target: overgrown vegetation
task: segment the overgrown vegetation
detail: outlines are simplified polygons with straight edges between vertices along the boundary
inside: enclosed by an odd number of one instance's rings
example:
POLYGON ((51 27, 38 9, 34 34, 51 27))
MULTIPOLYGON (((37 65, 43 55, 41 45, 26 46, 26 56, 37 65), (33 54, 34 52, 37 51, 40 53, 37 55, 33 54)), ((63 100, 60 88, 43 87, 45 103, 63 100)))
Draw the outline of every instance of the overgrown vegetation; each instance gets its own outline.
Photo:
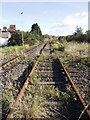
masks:
POLYGON ((40 119, 38 118, 43 118, 42 116, 43 114, 44 118, 54 118, 54 117, 56 113, 55 114, 54 110, 52 115, 52 110, 48 109, 51 108, 53 106, 57 107, 58 106, 61 110, 62 108, 62 112, 59 113, 66 114, 63 112, 67 111, 70 104, 71 102, 72 104, 74 100, 73 95, 74 94, 69 91, 64 92, 60 91, 58 87, 50 86, 50 87, 49 89, 48 85, 40 86, 42 85, 29 85, 25 92, 20 104, 19 105, 19 109, 15 110, 14 116, 12 117, 18 118, 16 117, 21 118, 19 117, 27 119, 30 118, 28 119, 33 118, 35 118, 40 119), (49 116, 48 114, 49 111, 49 116), (18 114, 15 114, 16 113, 18 114))
POLYGON ((64 36, 60 36, 59 39, 60 41, 62 38, 67 40, 68 42, 71 41, 82 42, 86 42, 90 43, 90 30, 89 30, 84 33, 83 34, 83 29, 82 28, 77 26, 75 32, 74 31, 73 35, 64 36))
POLYGON ((83 59, 81 58, 85 59, 83 58, 89 58, 88 52, 89 54, 88 47, 90 46, 89 43, 84 43, 86 42, 81 43, 73 42, 68 42, 66 48, 65 46, 65 51, 63 53, 59 54, 61 59, 64 61, 62 62, 66 61, 70 61, 68 62, 73 61, 74 61, 78 59, 83 59))
POLYGON ((36 72, 34 71, 30 78, 31 83, 38 83, 39 81, 39 79, 36 72))
MULTIPOLYGON (((35 45, 33 44, 38 44, 42 42, 43 42, 44 38, 44 36, 43 36, 40 28, 37 23, 36 23, 32 25, 31 30, 32 31, 27 32, 23 32, 23 33, 24 44, 35 45)), ((12 34, 10 39, 9 40, 9 46, 12 45, 12 46, 17 45, 22 45, 22 41, 23 43, 22 38, 22 32, 18 30, 17 31, 10 33, 12 34)))
POLYGON ((63 62, 68 61, 74 61, 78 59, 84 59, 89 58, 89 51, 90 43, 89 45, 90 41, 90 30, 86 31, 86 32, 84 35, 83 32, 82 28, 77 26, 75 32, 74 31, 73 35, 64 36, 60 36, 58 39, 58 42, 56 41, 52 41, 53 44, 55 49, 59 51, 59 46, 63 44, 64 48, 63 53, 62 51, 60 55, 60 52, 59 55, 63 62), (59 42, 59 44, 57 43, 59 42))
POLYGON ((29 46, 27 45, 23 46, 9 46, 3 47, 1 51, 2 55, 6 55, 4 54, 15 52, 23 50, 29 48, 29 46))
POLYGON ((56 50, 60 51, 64 51, 65 50, 65 46, 64 42, 61 43, 57 41, 51 41, 52 45, 53 43, 53 48, 56 50))

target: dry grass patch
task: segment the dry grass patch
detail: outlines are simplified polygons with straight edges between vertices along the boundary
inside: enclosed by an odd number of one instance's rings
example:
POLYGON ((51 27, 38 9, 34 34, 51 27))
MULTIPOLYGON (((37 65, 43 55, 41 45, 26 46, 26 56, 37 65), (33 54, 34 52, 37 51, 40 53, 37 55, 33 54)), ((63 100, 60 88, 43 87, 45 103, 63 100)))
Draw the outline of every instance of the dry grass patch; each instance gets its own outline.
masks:
POLYGON ((81 43, 73 42, 69 42, 66 48, 65 47, 65 52, 66 52, 72 56, 74 57, 78 57, 83 58, 84 57, 88 57, 89 49, 90 44, 86 43, 81 43))

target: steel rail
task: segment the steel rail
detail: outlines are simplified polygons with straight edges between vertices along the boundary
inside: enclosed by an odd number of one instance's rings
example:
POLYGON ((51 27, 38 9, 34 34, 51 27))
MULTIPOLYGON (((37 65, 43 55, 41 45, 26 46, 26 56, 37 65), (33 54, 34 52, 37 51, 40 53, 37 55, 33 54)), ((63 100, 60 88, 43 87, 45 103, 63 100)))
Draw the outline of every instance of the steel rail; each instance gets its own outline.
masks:
POLYGON ((21 58, 21 56, 18 56, 14 58, 6 62, 7 63, 2 64, 2 68, 4 69, 9 65, 17 60, 21 58))
MULTIPOLYGON (((86 108, 86 104, 82 97, 81 96, 78 90, 70 76, 63 64, 63 62, 62 64, 59 58, 60 63, 62 66, 70 82, 77 94, 80 100, 84 107, 85 108, 86 108)), ((90 111, 88 110, 85 111, 88 113, 88 114, 90 118, 90 111)))
MULTIPOLYGON (((13 108, 17 108, 19 104, 19 102, 23 95, 26 88, 27 88, 28 84, 30 81, 29 80, 34 71, 37 66, 38 63, 41 56, 41 54, 48 42, 46 42, 43 47, 40 51, 40 54, 37 61, 31 71, 24 84, 19 94, 18 95, 16 100, 13 106, 14 107, 10 109, 10 110, 7 116, 6 120, 10 120, 12 117, 12 116, 14 109, 13 108)), ((31 84, 33 84, 32 82, 31 84)))
MULTIPOLYGON (((85 109, 87 108, 87 107, 85 102, 81 96, 78 90, 73 81, 65 67, 61 61, 55 50, 52 45, 51 45, 54 50, 54 51, 56 54, 63 69, 64 70, 67 77, 73 87, 79 98, 81 102, 87 113, 90 118, 90 110, 85 109)), ((51 42, 50 41, 50 43, 51 43, 51 42)))
MULTIPOLYGON (((40 53, 39 57, 37 61, 32 69, 32 70, 29 75, 21 90, 17 97, 17 98, 13 107, 14 108, 14 107, 18 107, 19 103, 19 102, 21 99, 23 95, 26 88, 27 88, 28 84, 30 81, 29 80, 35 69, 36 69, 37 65, 39 62, 42 52, 47 44, 47 42, 40 51, 40 53)), ((75 85, 69 74, 63 64, 59 58, 60 57, 56 54, 58 58, 61 66, 62 66, 63 69, 71 85, 74 89, 78 97, 81 102, 81 103, 85 109, 89 117, 90 117, 90 111, 86 109, 86 105, 78 90, 75 85)), ((6 119, 6 120, 10 120, 12 116, 14 110, 15 109, 11 109, 6 119)), ((55 84, 53 83, 48 83, 50 84, 55 84)), ((56 53, 55 48, 54 51, 56 53)), ((47 83, 43 83, 45 84, 47 84, 47 83)), ((50 44, 52 47, 51 43, 50 44)), ((38 83, 41 84, 42 84, 42 83, 38 83)), ((33 84, 32 82, 31 84, 33 84)))

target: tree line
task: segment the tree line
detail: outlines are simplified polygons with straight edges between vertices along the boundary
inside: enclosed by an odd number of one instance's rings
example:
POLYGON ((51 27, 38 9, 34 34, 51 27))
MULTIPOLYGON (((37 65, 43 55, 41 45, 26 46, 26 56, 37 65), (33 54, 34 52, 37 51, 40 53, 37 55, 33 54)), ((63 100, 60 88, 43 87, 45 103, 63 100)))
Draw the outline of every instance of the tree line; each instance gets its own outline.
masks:
POLYGON ((68 42, 71 41, 82 42, 86 42, 90 43, 90 30, 89 30, 84 33, 83 34, 83 29, 82 28, 77 26, 75 32, 74 31, 73 35, 61 36, 57 39, 62 40, 60 39, 65 38, 68 42))
MULTIPOLYGON (((44 35, 42 35, 42 32, 38 24, 36 23, 31 26, 31 31, 25 32, 23 30, 24 43, 26 44, 33 45, 37 43, 43 42, 45 38, 46 39, 50 39, 50 36, 48 34, 44 35)), ((69 42, 69 41, 84 42, 89 42, 90 44, 90 30, 89 30, 84 33, 83 34, 83 29, 82 28, 77 26, 75 32, 74 31, 73 35, 61 36, 57 38, 62 41, 62 39, 64 39, 69 42)), ((11 33, 11 38, 9 40, 9 44, 7 45, 13 45, 11 46, 18 45, 22 45, 22 32, 18 30, 16 30, 16 31, 11 33)), ((52 36, 54 40, 54 38, 56 36, 52 36)))

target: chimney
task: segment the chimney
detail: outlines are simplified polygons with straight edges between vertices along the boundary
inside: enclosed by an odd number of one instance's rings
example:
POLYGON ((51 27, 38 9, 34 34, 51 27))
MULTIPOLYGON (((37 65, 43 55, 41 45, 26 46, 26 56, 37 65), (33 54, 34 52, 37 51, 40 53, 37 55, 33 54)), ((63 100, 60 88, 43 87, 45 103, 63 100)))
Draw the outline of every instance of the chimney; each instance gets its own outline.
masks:
POLYGON ((6 32, 7 32, 7 27, 3 27, 3 31, 6 32))

